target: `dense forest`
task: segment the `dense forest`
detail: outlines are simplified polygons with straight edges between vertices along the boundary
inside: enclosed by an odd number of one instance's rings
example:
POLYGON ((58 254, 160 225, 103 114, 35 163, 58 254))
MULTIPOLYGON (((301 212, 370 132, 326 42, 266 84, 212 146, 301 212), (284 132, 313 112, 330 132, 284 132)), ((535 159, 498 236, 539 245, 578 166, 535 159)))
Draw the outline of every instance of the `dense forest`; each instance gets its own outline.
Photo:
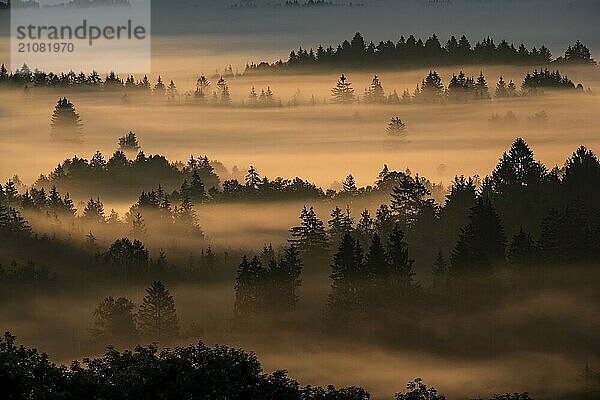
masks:
MULTIPOLYGON (((594 153, 582 146, 560 167, 549 169, 538 161, 523 139, 517 138, 485 179, 456 176, 442 203, 434 201, 424 177, 383 168, 374 186, 388 198, 373 214, 366 209, 356 218, 350 209, 333 208, 329 219, 322 220, 308 204, 300 213, 299 224, 290 228, 287 244, 268 245, 254 252, 212 247, 204 237, 193 208, 203 206, 199 191, 180 191, 181 205, 171 206, 170 196, 163 191, 143 192, 124 220, 113 214, 105 216, 101 200, 92 198, 81 212, 76 211, 68 194, 60 195, 54 186, 49 193, 32 188, 20 193, 11 179, 0 191, 0 226, 5 250, 0 275, 3 296, 20 297, 32 291, 83 290, 93 282, 152 282, 138 306, 125 296, 107 297, 96 307, 88 341, 91 349, 104 344, 130 345, 146 339, 166 344, 186 335, 176 311, 175 297, 163 283, 201 279, 229 281, 236 291, 230 329, 257 333, 275 322, 297 329, 311 319, 328 337, 348 339, 346 332, 352 332, 353 340, 379 341, 387 346, 408 346, 414 349, 434 348, 452 355, 454 351, 491 355, 526 348, 550 351, 563 346, 564 336, 547 337, 544 341, 516 343, 508 333, 498 334, 492 324, 473 333, 459 324, 463 315, 485 313, 509 300, 530 292, 578 290, 589 294, 597 273, 596 261, 600 250, 600 162, 594 153), (301 289, 305 280, 328 280, 330 289, 321 311, 310 317, 294 311, 304 300, 301 289), (426 325, 433 318, 469 339, 448 350, 439 345, 443 337, 426 325), (166 228, 201 247, 193 262, 163 238, 166 228), (349 327, 371 326, 361 334, 349 327), (43 232, 49 224, 54 227, 52 236, 43 232)), ((156 393, 152 380, 136 381, 134 377, 151 370, 157 376, 201 375, 178 389, 183 393, 223 390, 219 387, 195 385, 209 378, 218 385, 233 379, 231 398, 244 398, 247 390, 261 398, 279 398, 283 389, 289 398, 326 399, 366 399, 369 395, 361 389, 302 388, 282 372, 263 374, 254 356, 222 347, 193 346, 160 352, 153 346, 123 353, 110 349, 104 357, 57 368, 34 350, 16 346, 14 337, 7 334, 2 341, 2 361, 22 364, 23 368, 2 379, 20 384, 14 387, 16 399, 35 381, 28 398, 40 398, 39 388, 64 396, 74 393, 103 393, 104 398, 118 398, 119 388, 134 378, 136 393, 156 393), (238 377, 239 371, 226 366, 250 363, 248 373, 238 377), (211 364, 224 366, 212 375, 211 364), (198 359, 207 359, 202 368, 195 367, 198 359)), ((251 168, 242 187, 244 192, 257 194, 270 185, 251 168)), ((589 351, 595 340, 572 331, 571 351, 589 351)), ((344 184, 343 199, 349 203, 366 192, 349 177, 344 184)), ((418 382, 409 384, 409 393, 396 395, 398 399, 423 398, 411 393, 432 393, 418 382)), ((590 387, 598 384, 596 372, 586 370, 590 387)), ((190 168, 195 188, 203 187, 198 173, 190 168)), ((524 393, 493 399, 528 399, 524 393)), ((164 182, 156 173, 156 188, 164 182)), ((520 330, 534 329, 529 321, 520 330)))
MULTIPOLYGON (((582 83, 576 84, 559 70, 537 69, 526 73, 519 84, 500 76, 495 86, 491 87, 482 70, 478 76, 468 76, 462 70, 453 74, 446 86, 437 70, 431 70, 411 92, 407 87, 400 95, 396 90, 386 90, 380 76, 374 75, 368 87, 359 96, 347 75, 342 74, 332 88, 330 99, 318 99, 312 94, 309 99, 298 89, 290 99, 284 102, 269 85, 259 91, 253 85, 241 103, 234 104, 229 84, 225 78, 236 79, 233 75, 217 75, 215 85, 203 74, 197 80, 195 90, 180 93, 173 80, 166 86, 159 75, 156 84, 152 84, 146 75, 139 81, 132 74, 124 80, 112 72, 103 80, 97 72, 76 74, 72 71, 58 75, 37 70, 33 71, 26 65, 10 73, 2 63, 0 67, 0 89, 23 89, 28 96, 33 90, 48 89, 106 93, 110 100, 116 93, 124 104, 151 100, 172 105, 191 105, 221 107, 269 108, 312 106, 323 104, 352 104, 356 103, 380 105, 419 104, 427 103, 450 104, 480 101, 499 100, 540 95, 550 91, 574 91, 591 94, 589 86, 586 91, 582 83)), ((77 140, 81 130, 81 122, 73 104, 65 97, 60 97, 51 121, 54 129, 73 122, 77 125, 76 132, 69 137, 69 132, 54 132, 54 140, 77 140)))
POLYGON ((553 59, 552 54, 545 45, 529 49, 523 44, 517 46, 502 39, 497 45, 490 36, 473 45, 464 34, 458 40, 454 35, 443 45, 436 34, 424 40, 411 35, 406 38, 402 35, 398 42, 382 41, 377 45, 372 42, 367 43, 360 33, 356 33, 352 40, 346 40, 335 47, 330 46, 326 48, 321 45, 315 50, 300 48, 291 52, 287 61, 280 60, 272 64, 266 62, 254 63, 246 65, 245 74, 296 72, 304 70, 314 71, 314 69, 335 70, 342 68, 348 70, 381 68, 386 69, 410 69, 438 67, 446 65, 512 65, 545 66, 551 64, 571 64, 592 65, 596 64, 587 47, 579 41, 568 47, 563 56, 553 59))

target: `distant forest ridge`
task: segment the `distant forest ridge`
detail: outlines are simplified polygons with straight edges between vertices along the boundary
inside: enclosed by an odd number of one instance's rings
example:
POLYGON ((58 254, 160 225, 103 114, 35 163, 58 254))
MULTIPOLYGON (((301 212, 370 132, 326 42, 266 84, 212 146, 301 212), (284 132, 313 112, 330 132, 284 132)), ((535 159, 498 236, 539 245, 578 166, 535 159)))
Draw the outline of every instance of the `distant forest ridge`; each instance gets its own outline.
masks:
POLYGON ((339 2, 324 0, 297 0, 277 1, 267 1, 265 2, 249 0, 244 0, 233 4, 229 8, 236 9, 259 8, 306 8, 329 7, 364 7, 365 3, 351 2, 339 2))
POLYGON ((376 44, 372 42, 367 43, 360 33, 356 33, 350 41, 346 40, 334 47, 319 45, 317 49, 300 48, 292 51, 286 61, 280 60, 274 63, 263 62, 246 64, 245 74, 296 71, 307 68, 336 69, 343 67, 347 69, 358 69, 378 67, 397 69, 405 69, 451 65, 482 64, 534 65, 567 64, 596 65, 596 61, 592 58, 590 50, 578 40, 566 49, 564 55, 554 58, 549 49, 543 45, 529 49, 524 44, 516 45, 502 39, 498 44, 489 36, 473 46, 464 34, 458 39, 452 35, 444 45, 435 33, 424 41, 411 35, 406 39, 403 35, 396 44, 390 40, 376 44))

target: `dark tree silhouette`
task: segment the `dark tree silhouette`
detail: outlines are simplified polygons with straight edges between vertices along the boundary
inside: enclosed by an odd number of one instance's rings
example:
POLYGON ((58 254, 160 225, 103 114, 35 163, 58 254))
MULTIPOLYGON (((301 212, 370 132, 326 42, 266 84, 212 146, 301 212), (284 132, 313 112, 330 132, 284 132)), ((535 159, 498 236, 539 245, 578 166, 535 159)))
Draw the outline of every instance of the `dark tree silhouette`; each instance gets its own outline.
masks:
POLYGON ((395 216, 404 226, 409 227, 413 226, 416 222, 420 213, 425 207, 427 203, 432 203, 433 199, 426 199, 431 193, 424 185, 418 175, 414 178, 405 174, 400 176, 398 183, 393 189, 391 195, 391 209, 395 216))
POLYGON ((255 256, 250 262, 245 255, 238 269, 235 287, 235 296, 234 313, 238 320, 249 320, 260 311, 261 293, 263 289, 264 276, 265 271, 259 258, 255 256))
POLYGON ((331 218, 328 222, 328 231, 329 239, 333 247, 337 247, 341 241, 342 237, 347 233, 351 233, 353 228, 353 221, 350 215, 348 207, 345 212, 337 206, 331 213, 331 218))
POLYGON ((391 135, 398 136, 404 135, 406 132, 406 124, 399 118, 401 117, 392 117, 386 129, 387 133, 391 135))
POLYGON ((83 129, 83 125, 80 116, 76 111, 74 106, 66 97, 59 99, 53 113, 51 120, 51 139, 57 141, 69 141, 76 142, 80 141, 83 129))
POLYGON ((364 100, 367 103, 382 104, 386 102, 386 96, 379 77, 375 75, 369 88, 365 91, 364 100))
POLYGON ((490 272, 505 262, 505 240, 504 231, 501 225, 500 220, 490 201, 484 198, 478 199, 471 211, 470 220, 469 224, 462 229, 457 243, 451 257, 451 271, 454 276, 458 276, 462 274, 483 273, 490 272))
POLYGON ((137 315, 140 331, 144 335, 158 342, 171 340, 177 337, 179 333, 179 325, 175 307, 174 298, 160 281, 154 281, 150 287, 145 290, 147 294, 144 298, 137 315))
POLYGON ((111 245, 107 251, 99 255, 100 260, 111 268, 111 272, 119 274, 127 279, 131 279, 138 274, 147 272, 149 265, 149 254, 142 243, 138 240, 131 241, 127 238, 117 240, 111 245))
POLYGON ((119 150, 120 150, 126 153, 137 153, 140 148, 135 132, 130 131, 128 134, 120 138, 119 139, 119 150))
POLYGON ((414 261, 409 256, 408 245, 405 240, 405 235, 401 228, 400 224, 396 223, 387 240, 386 252, 390 269, 390 283, 393 290, 394 291, 400 290, 405 291, 412 285, 412 280, 414 275, 413 268, 414 261))
POLYGON ((351 235, 347 232, 343 237, 336 253, 333 258, 331 269, 331 291, 328 297, 328 305, 334 319, 337 319, 341 314, 349 312, 359 312, 364 306, 364 287, 366 275, 363 260, 363 255, 361 247, 359 243, 353 239, 351 235))
POLYGON ((301 254, 317 256, 321 255, 327 251, 328 245, 327 237, 323 223, 317 216, 313 208, 307 209, 305 205, 302 211, 300 217, 301 222, 300 226, 292 227, 290 231, 292 238, 288 241, 292 244, 294 244, 301 254))
POLYGON ((430 71, 427 76, 422 82, 420 92, 417 98, 417 100, 425 102, 442 102, 444 95, 444 89, 441 78, 437 72, 438 71, 430 71))
POLYGON ((103 204, 98 197, 95 201, 92 197, 91 197, 83 211, 83 218, 91 222, 96 223, 106 223, 103 204))
POLYGON ((343 73, 339 79, 336 85, 332 90, 332 102, 339 104, 346 104, 353 103, 355 100, 354 90, 351 83, 349 82, 347 77, 343 73))
POLYGON ((446 399, 444 395, 438 393, 436 389, 432 387, 427 387, 423 382, 421 378, 416 378, 415 380, 408 383, 406 388, 406 392, 402 393, 397 393, 395 397, 396 400, 444 400, 446 399))
POLYGON ((137 331, 134 314, 135 305, 129 299, 121 297, 116 299, 112 297, 107 297, 98 305, 94 312, 94 327, 91 331, 94 340, 100 343, 118 345, 127 344, 131 344, 137 336, 137 331))
POLYGON ((568 62, 580 64, 590 64, 595 65, 596 63, 592 57, 589 49, 578 40, 573 46, 569 46, 565 53, 564 60, 568 62))

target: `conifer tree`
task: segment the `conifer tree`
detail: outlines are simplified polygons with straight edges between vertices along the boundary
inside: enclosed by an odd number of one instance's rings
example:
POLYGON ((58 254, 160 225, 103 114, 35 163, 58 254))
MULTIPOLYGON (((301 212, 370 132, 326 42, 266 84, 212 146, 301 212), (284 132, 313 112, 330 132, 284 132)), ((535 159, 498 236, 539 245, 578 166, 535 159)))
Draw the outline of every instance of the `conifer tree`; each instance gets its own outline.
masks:
POLYGON ((515 84, 511 79, 510 81, 507 88, 508 97, 516 97, 519 95, 515 84))
POLYGON ((231 104, 231 98, 229 89, 228 85, 222 75, 217 83, 217 87, 219 91, 219 97, 218 101, 219 101, 221 105, 227 105, 231 104))
POLYGON ((252 86, 252 88, 248 98, 248 102, 249 106, 253 107, 257 105, 258 103, 258 94, 257 94, 254 86, 252 86))
POLYGON ((5 202, 8 206, 12 206, 16 205, 18 200, 19 194, 15 184, 13 180, 9 179, 5 185, 4 187, 3 196, 5 202))
POLYGON ((569 62, 583 64, 590 64, 595 65, 596 63, 592 57, 589 49, 578 40, 573 46, 569 46, 565 53, 564 59, 569 62))
POLYGON ((107 224, 114 227, 120 224, 119 215, 114 209, 111 209, 111 211, 107 219, 106 220, 107 224))
POLYGON ((430 71, 426 78, 422 83, 420 91, 418 95, 418 99, 427 102, 441 102, 443 98, 444 89, 441 78, 437 72, 438 71, 430 71))
POLYGON ((469 224, 462 229, 457 243, 451 257, 451 271, 453 275, 457 276, 461 274, 478 273, 484 273, 493 271, 496 267, 501 266, 505 261, 505 240, 504 231, 499 218, 489 199, 480 198, 472 209, 469 224))
POLYGON ((268 270, 270 289, 271 290, 269 302, 270 309, 277 312, 284 312, 293 310, 296 306, 298 299, 297 290, 301 284, 300 276, 302 269, 302 262, 298 252, 294 246, 288 246, 283 257, 278 263, 273 262, 268 270))
POLYGON ((329 228, 328 232, 332 245, 336 246, 340 243, 341 239, 346 233, 350 233, 352 230, 352 226, 353 222, 348 208, 346 212, 342 211, 338 206, 331 212, 331 218, 328 222, 328 226, 329 228))
POLYGON ((206 198, 206 193, 204 184, 200 178, 199 174, 197 170, 195 170, 192 175, 189 187, 189 191, 190 199, 194 202, 203 202, 206 198))
POLYGON ((250 262, 245 255, 238 269, 235 286, 235 295, 234 312, 237 319, 248 319, 258 313, 261 299, 262 285, 263 278, 265 273, 262 264, 256 256, 250 262))
POLYGON ((366 276, 364 271, 362 250, 359 243, 354 240, 350 234, 344 235, 331 265, 332 271, 330 276, 332 281, 331 287, 331 291, 328 297, 328 306, 333 315, 334 319, 340 317, 342 313, 359 311, 363 305, 363 291, 366 280, 366 276))
POLYGON ((119 138, 119 150, 125 153, 129 152, 132 153, 137 154, 140 148, 135 132, 130 131, 127 135, 119 138))
POLYGON ((179 332, 179 325, 173 296, 170 293, 160 281, 154 281, 150 287, 146 289, 146 294, 140 307, 137 316, 141 333, 147 337, 159 342, 176 338, 179 332))
POLYGON ((499 80, 496 86, 495 95, 498 98, 504 98, 509 97, 509 94, 507 86, 502 76, 500 76, 499 80))
POLYGON ((248 170, 246 175, 245 178, 246 187, 252 189, 258 189, 259 185, 261 181, 259 173, 255 167, 251 165, 248 170))
POLYGON ((164 84, 160 75, 159 74, 158 79, 156 85, 155 84, 153 94, 159 97, 164 97, 166 94, 166 88, 164 84))
POLYGON ((527 144, 522 138, 516 138, 509 151, 503 154, 498 164, 492 173, 491 180, 494 193, 501 193, 514 195, 515 189, 526 187, 534 187, 538 184, 543 181, 547 174, 546 168, 539 162, 535 160, 533 152, 527 144))
MULTIPOLYGON (((136 213, 132 222, 132 228, 131 233, 133 238, 140 240, 144 240, 147 234, 147 230, 145 222, 140 212, 136 213)), ((112 212, 111 215, 112 217, 112 212)))
POLYGON ((354 90, 351 83, 349 82, 347 77, 343 73, 337 82, 336 87, 332 89, 333 102, 339 104, 346 104, 353 103, 355 100, 354 90))
POLYGON ((413 277, 414 276, 413 267, 414 260, 409 257, 408 245, 405 240, 405 235, 400 224, 396 223, 394 226, 387 239, 386 252, 390 269, 390 281, 391 287, 395 290, 401 289, 405 290, 411 286, 413 277))
POLYGON ((5 84, 8 82, 9 78, 9 76, 7 68, 6 68, 4 62, 0 67, 0 86, 5 84))
POLYGON ((479 75, 475 84, 475 95, 476 99, 485 100, 490 99, 490 96, 488 87, 487 82, 483 73, 483 71, 480 71, 480 75, 479 75))
POLYGON ((104 223, 105 221, 104 207, 102 203, 99 198, 95 200, 91 197, 84 209, 83 214, 83 218, 91 222, 98 223, 104 223))
POLYGON ((345 179, 342 183, 343 192, 347 194, 355 195, 358 191, 354 177, 350 173, 345 179))
POLYGON ((176 100, 177 100, 178 95, 178 91, 175 84, 174 84, 173 80, 171 80, 166 90, 167 98, 168 100, 172 102, 176 100))
POLYGON ((395 116, 397 117, 392 117, 386 129, 387 133, 391 135, 398 136, 404 135, 406 132, 406 125, 400 118, 400 117, 395 116))
POLYGON ((398 221, 399 221, 407 227, 412 227, 417 220, 420 213, 427 203, 431 203, 432 199, 425 198, 431 194, 427 188, 423 184, 418 175, 414 178, 405 174, 400 177, 397 185, 393 189, 391 195, 391 209, 398 221))
POLYGON ((73 217, 76 215, 77 211, 71 198, 69 193, 68 192, 64 195, 63 200, 63 209, 66 215, 73 217))
POLYGON ((198 220, 197 215, 194 209, 189 187, 184 179, 184 185, 182 185, 180 206, 175 208, 175 221, 181 228, 185 232, 189 235, 192 236, 196 235, 203 236, 202 230, 198 224, 198 220))
POLYGON ((203 103, 206 102, 206 98, 208 95, 208 91, 211 83, 210 82, 204 75, 202 75, 198 78, 196 86, 195 97, 196 100, 203 103))
POLYGON ((375 231, 375 222, 366 208, 361 214, 361 216, 358 222, 356 227, 356 231, 361 239, 361 243, 370 243, 372 236, 375 231))
POLYGON ((147 93, 151 91, 151 84, 146 74, 143 78, 138 85, 139 88, 147 93))
POLYGON ((317 216, 313 208, 308 209, 305 205, 302 211, 300 217, 301 222, 300 226, 292 227, 290 231, 292 237, 289 241, 290 243, 295 245, 302 254, 306 254, 319 256, 326 252, 328 245, 327 237, 323 223, 317 216))
POLYGON ((51 129, 52 127, 51 139, 58 141, 80 141, 83 127, 80 116, 76 111, 74 106, 66 97, 58 100, 51 119, 51 129))
POLYGON ((386 102, 385 92, 381 84, 379 77, 375 75, 370 86, 365 95, 365 102, 368 103, 382 104, 386 102))
POLYGON ((365 258, 365 274, 364 279, 369 279, 373 281, 375 293, 383 288, 389 282, 390 274, 390 270, 385 250, 378 234, 374 232, 365 258))
POLYGON ((56 188, 56 186, 53 186, 48 197, 48 206, 51 211, 54 215, 58 215, 62 211, 63 207, 63 203, 59 193, 58 192, 56 188))

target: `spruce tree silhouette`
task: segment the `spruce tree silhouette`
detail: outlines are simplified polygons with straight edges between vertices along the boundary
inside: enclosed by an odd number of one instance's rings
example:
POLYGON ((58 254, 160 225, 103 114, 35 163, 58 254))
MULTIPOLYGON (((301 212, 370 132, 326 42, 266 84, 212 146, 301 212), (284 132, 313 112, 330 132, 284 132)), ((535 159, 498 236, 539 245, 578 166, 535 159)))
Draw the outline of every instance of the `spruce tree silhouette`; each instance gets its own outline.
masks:
POLYGON ((165 97, 166 93, 166 88, 164 84, 160 75, 159 74, 158 79, 156 85, 155 85, 153 90, 153 94, 160 98, 165 97))
POLYGON ((305 205, 301 212, 300 219, 301 221, 300 226, 293 227, 289 230, 292 237, 289 241, 291 244, 295 245, 302 255, 308 255, 316 257, 324 256, 327 252, 328 244, 327 235, 322 221, 317 216, 313 208, 308 209, 305 205))
POLYGON ((249 321, 260 311, 261 295, 264 288, 263 286, 265 271, 259 258, 255 256, 250 262, 245 255, 238 269, 234 290, 235 288, 235 293, 234 314, 238 320, 249 321))
POLYGON ((386 129, 387 133, 394 136, 404 136, 406 133, 407 128, 405 123, 399 117, 395 116, 397 117, 392 117, 386 129))
POLYGON ((197 87, 194 95, 196 100, 204 104, 207 100, 208 93, 211 82, 203 75, 201 75, 199 79, 198 77, 197 83, 197 87))
POLYGON ((479 198, 471 211, 470 220, 469 224, 462 228, 458 241, 451 257, 451 273, 455 276, 471 274, 486 274, 503 265, 505 261, 505 241, 504 231, 499 218, 489 199, 483 198, 479 198))
POLYGON ((124 153, 137 154, 140 148, 140 146, 135 133, 131 131, 126 135, 119 138, 119 150, 123 151, 124 153))
POLYGON ((498 98, 504 98, 509 97, 509 93, 506 82, 504 80, 502 76, 500 76, 499 80, 496 86, 495 95, 498 98))
POLYGON ((372 82, 368 89, 366 90, 364 98, 364 102, 368 103, 381 104, 386 103, 386 98, 385 93, 380 80, 376 74, 373 78, 372 82))
POLYGON ((95 200, 91 197, 83 211, 83 218, 91 222, 96 223, 102 223, 106 222, 104 210, 104 206, 100 199, 98 198, 95 200))
POLYGON ((396 223, 387 238, 386 247, 386 254, 390 271, 389 274, 389 285, 391 292, 401 296, 406 294, 408 289, 412 286, 414 274, 413 268, 414 260, 410 258, 408 246, 405 239, 405 235, 401 228, 400 224, 396 223))
POLYGON ((573 46, 569 46, 565 53, 564 59, 569 62, 583 64, 589 64, 594 65, 596 64, 595 60, 591 57, 591 53, 589 49, 578 40, 573 46))
POLYGON ((347 77, 343 73, 339 79, 336 85, 332 90, 333 102, 339 104, 349 104, 354 102, 355 100, 354 90, 351 83, 349 82, 347 77))
POLYGON ((272 262, 267 273, 268 275, 267 282, 269 286, 269 299, 267 303, 267 308, 275 312, 285 312, 294 310, 299 299, 297 291, 301 284, 300 278, 302 270, 302 262, 298 252, 294 246, 288 246, 283 257, 279 262, 272 262))
POLYGON ((333 247, 337 247, 341 241, 342 237, 347 233, 352 233, 352 228, 353 222, 348 208, 345 213, 343 210, 337 207, 331 211, 331 218, 328 222, 328 231, 329 239, 333 247))
POLYGON ((83 125, 80 116, 76 111, 74 106, 66 97, 59 99, 53 113, 51 120, 51 140, 56 141, 62 141, 77 142, 81 141, 81 136, 83 132, 83 125))
POLYGON ((405 227, 412 227, 416 222, 420 213, 424 208, 427 203, 432 203, 433 199, 426 199, 431 193, 424 185, 422 180, 418 175, 414 178, 403 173, 399 178, 397 185, 393 187, 391 195, 391 209, 398 221, 402 223, 405 227))
POLYGON ((483 71, 481 71, 479 75, 475 84, 475 98, 481 100, 486 100, 491 98, 490 93, 489 95, 489 90, 483 71))
POLYGON ((437 71, 430 71, 427 76, 422 82, 420 92, 418 96, 418 100, 426 102, 439 102, 443 101, 444 89, 441 78, 437 71))
POLYGON ((373 281, 374 290, 372 294, 374 296, 380 296, 382 291, 389 282, 390 276, 390 268, 384 247, 378 234, 374 233, 365 258, 365 271, 363 279, 369 279, 373 281))
POLYGON ((137 315, 138 320, 141 333, 147 337, 159 342, 171 340, 177 337, 179 333, 179 325, 175 307, 174 298, 160 281, 154 281, 150 287, 145 290, 147 294, 144 298, 137 315))
POLYGON ((359 243, 353 239, 351 235, 348 233, 344 235, 337 251, 333 258, 331 269, 331 291, 328 297, 328 306, 334 319, 340 318, 344 313, 360 311, 364 304, 363 292, 366 275, 363 263, 363 257, 362 250, 359 243))

